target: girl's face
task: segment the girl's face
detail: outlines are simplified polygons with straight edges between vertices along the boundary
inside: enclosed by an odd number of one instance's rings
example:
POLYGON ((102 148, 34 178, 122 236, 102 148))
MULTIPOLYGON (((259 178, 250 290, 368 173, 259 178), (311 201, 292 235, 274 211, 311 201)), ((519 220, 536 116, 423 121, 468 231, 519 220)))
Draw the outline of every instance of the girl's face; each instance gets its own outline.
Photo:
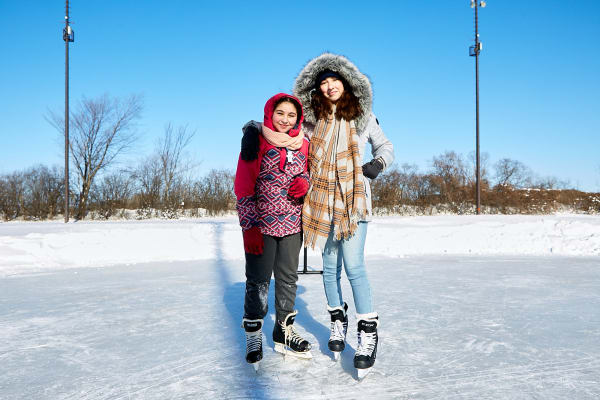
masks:
POLYGON ((272 119, 274 127, 278 132, 286 133, 295 126, 298 118, 297 112, 295 107, 292 103, 288 102, 282 102, 275 108, 272 119))
POLYGON ((325 97, 327 99, 332 103, 336 103, 341 97, 344 91, 344 87, 342 81, 334 77, 328 77, 322 81, 320 85, 320 89, 322 93, 325 97))

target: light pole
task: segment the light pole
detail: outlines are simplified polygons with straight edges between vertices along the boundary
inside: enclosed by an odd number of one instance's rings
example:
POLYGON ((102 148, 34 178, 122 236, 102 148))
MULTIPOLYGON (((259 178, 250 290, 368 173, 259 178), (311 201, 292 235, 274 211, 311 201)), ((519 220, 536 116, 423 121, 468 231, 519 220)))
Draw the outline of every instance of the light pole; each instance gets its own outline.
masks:
POLYGON ((479 40, 478 27, 478 7, 484 8, 487 2, 483 1, 471 0, 470 5, 474 9, 475 21, 475 44, 469 48, 469 55, 475 57, 476 91, 476 214, 479 215, 481 211, 480 190, 480 153, 479 130, 479 63, 478 61, 479 55, 482 49, 482 45, 479 40))
POLYGON ((65 164, 64 173, 65 185, 64 220, 66 224, 69 220, 69 43, 74 41, 74 33, 69 24, 69 1, 66 0, 65 28, 63 30, 63 39, 65 42, 65 164))

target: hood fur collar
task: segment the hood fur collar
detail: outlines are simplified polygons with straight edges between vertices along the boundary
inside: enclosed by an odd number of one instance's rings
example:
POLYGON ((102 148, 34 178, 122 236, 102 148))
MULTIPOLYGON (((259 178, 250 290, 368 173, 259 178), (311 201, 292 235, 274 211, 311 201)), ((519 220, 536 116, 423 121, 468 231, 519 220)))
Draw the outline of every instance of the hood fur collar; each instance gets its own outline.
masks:
POLYGON ((361 108, 361 114, 355 121, 359 133, 363 131, 367 124, 372 108, 372 97, 373 97, 371 84, 367 76, 360 72, 353 63, 343 56, 330 53, 325 53, 308 62, 296 78, 293 91, 296 97, 305 105, 304 116, 304 120, 312 125, 316 125, 316 118, 314 113, 310 106, 311 102, 311 96, 314 89, 316 79, 321 72, 325 70, 331 70, 336 72, 344 78, 351 87, 354 94, 359 100, 361 108))

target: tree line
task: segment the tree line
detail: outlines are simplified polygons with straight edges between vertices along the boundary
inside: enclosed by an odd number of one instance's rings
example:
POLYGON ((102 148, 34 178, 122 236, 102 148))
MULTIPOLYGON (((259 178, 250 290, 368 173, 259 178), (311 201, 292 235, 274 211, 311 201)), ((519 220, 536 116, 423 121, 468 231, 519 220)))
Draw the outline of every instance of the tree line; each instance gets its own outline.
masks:
MULTIPOLYGON (((475 213, 476 180, 475 159, 473 152, 465 157, 453 151, 449 151, 433 157, 428 171, 422 173, 416 165, 405 164, 393 167, 384 174, 373 181, 373 204, 382 213, 391 213, 428 214, 444 212, 458 214, 466 214, 475 213)), ((564 210, 588 213, 600 213, 600 194, 583 192, 570 188, 569 182, 561 181, 554 177, 539 177, 528 167, 520 161, 508 158, 501 159, 490 165, 488 153, 484 153, 480 159, 480 188, 482 209, 482 213, 521 214, 541 214, 564 210)))
MULTIPOLYGON (((119 169, 117 162, 120 157, 135 148, 138 137, 137 123, 143 108, 142 97, 114 98, 105 95, 94 99, 82 98, 70 115, 70 157, 74 171, 70 183, 70 213, 77 220, 89 218, 133 217, 137 218, 215 215, 235 210, 233 187, 234 172, 227 170, 212 170, 199 178, 194 174, 200 164, 187 156, 185 150, 197 132, 185 125, 176 127, 169 122, 151 154, 143 158, 135 165, 119 169)), ((421 172, 417 166, 408 164, 394 165, 372 182, 373 206, 381 213, 411 213, 430 214, 435 212, 474 213, 475 182, 474 153, 465 158, 452 150, 432 158, 429 171, 421 172)), ((539 178, 522 162, 507 158, 490 165, 488 153, 481 156, 481 197, 484 213, 545 213, 555 211, 563 206, 584 212, 600 212, 600 195, 568 189, 569 184, 552 177, 539 178)), ((43 220, 64 214, 64 178, 62 168, 39 165, 23 170, 0 175, 0 217, 5 221, 17 219, 43 220)), ((64 119, 59 113, 49 112, 47 120, 64 137, 64 119)))

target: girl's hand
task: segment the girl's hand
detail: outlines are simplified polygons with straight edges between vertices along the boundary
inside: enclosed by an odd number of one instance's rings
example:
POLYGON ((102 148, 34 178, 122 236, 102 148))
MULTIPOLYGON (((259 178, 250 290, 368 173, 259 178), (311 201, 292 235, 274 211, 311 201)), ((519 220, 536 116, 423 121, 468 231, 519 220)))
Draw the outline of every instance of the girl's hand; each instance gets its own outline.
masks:
POLYGON ((259 141, 260 131, 252 122, 248 122, 243 128, 243 134, 241 148, 241 156, 242 160, 247 161, 252 161, 258 158, 259 146, 260 146, 259 141))
POLYGON ((383 169, 383 165, 381 161, 378 159, 372 159, 370 162, 363 165, 362 168, 363 175, 371 179, 375 179, 383 169))
POLYGON ((307 179, 303 177, 299 176, 294 178, 292 182, 288 191, 288 195, 293 198, 296 199, 303 197, 307 192, 309 188, 309 183, 307 179))
POLYGON ((260 230, 259 226, 254 226, 249 229, 243 232, 243 236, 244 246, 245 252, 251 254, 256 255, 260 255, 263 253, 264 243, 263 235, 260 230))

